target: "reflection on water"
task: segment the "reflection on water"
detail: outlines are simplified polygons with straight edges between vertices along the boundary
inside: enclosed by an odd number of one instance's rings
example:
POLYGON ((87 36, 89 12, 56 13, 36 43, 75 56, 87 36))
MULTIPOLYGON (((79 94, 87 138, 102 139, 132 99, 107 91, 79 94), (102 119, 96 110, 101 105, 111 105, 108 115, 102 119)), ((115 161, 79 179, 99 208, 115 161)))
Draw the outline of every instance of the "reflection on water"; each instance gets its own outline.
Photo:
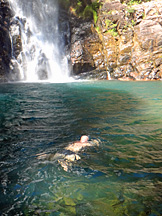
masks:
POLYGON ((162 161, 161 133, 162 125, 161 109, 162 105, 162 82, 107 82, 93 82, 58 84, 0 84, 0 174, 1 178, 0 191, 0 214, 9 215, 80 215, 94 216, 107 215, 115 216, 132 215, 161 215, 162 209, 162 173, 161 169, 162 161), (88 149, 80 153, 81 160, 73 164, 73 169, 66 173, 56 161, 41 161, 37 159, 36 154, 44 152, 49 153, 55 153, 62 149, 74 140, 79 139, 81 134, 86 134, 93 138, 99 138, 102 142, 101 147, 88 149))

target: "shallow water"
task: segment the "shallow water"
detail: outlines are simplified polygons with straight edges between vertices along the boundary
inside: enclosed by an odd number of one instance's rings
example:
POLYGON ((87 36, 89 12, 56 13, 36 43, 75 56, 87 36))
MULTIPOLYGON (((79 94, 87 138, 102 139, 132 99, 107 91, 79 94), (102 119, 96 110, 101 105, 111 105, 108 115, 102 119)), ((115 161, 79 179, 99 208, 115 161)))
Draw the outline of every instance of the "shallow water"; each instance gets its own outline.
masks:
POLYGON ((102 216, 119 216, 127 215, 134 216, 138 215, 143 216, 147 215, 154 216, 162 214, 162 173, 161 169, 162 161, 162 116, 161 112, 162 104, 162 82, 136 82, 100 81, 95 82, 84 82, 59 84, 37 83, 31 83, 0 84, 0 179, 0 215, 53 215, 102 216), (82 134, 87 134, 93 139, 97 138, 101 140, 101 145, 96 148, 90 148, 80 152, 81 160, 73 164, 73 168, 66 173, 56 161, 38 160, 35 154, 44 153, 56 153, 73 141, 79 139, 82 134))

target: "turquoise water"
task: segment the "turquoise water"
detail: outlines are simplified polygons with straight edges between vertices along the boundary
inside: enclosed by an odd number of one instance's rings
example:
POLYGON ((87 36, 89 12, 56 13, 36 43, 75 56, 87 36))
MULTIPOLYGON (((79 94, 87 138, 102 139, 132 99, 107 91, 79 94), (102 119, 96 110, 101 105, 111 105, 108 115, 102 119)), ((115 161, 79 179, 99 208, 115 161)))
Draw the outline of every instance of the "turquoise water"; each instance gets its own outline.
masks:
POLYGON ((0 215, 24 215, 85 216, 132 216, 141 215, 157 216, 162 215, 162 132, 162 82, 136 82, 98 81, 96 82, 84 82, 60 84, 35 83, 0 84, 0 91, 0 196, 0 215), (82 134, 88 134, 91 139, 99 138, 102 144, 96 148, 90 148, 80 152, 81 160, 74 164, 70 172, 65 172, 56 161, 38 160, 36 155, 42 153, 56 153, 75 140, 79 139, 82 134))

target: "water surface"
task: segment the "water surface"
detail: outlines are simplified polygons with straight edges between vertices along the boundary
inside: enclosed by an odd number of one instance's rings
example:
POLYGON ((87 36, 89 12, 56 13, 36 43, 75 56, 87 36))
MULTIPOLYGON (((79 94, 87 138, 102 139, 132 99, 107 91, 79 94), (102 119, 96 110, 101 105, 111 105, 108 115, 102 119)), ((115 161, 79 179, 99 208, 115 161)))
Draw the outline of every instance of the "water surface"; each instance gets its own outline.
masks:
POLYGON ((162 117, 161 113, 162 103, 162 82, 136 82, 100 81, 95 82, 85 82, 57 84, 41 83, 30 83, 0 84, 0 91, 0 185, 0 215, 56 215, 99 216, 103 215, 118 216, 128 215, 132 216, 141 215, 158 216, 162 214, 162 173, 161 169, 162 161, 162 117), (93 148, 80 152, 81 160, 74 164, 70 172, 65 172, 56 161, 38 160, 35 154, 44 153, 56 153, 75 140, 79 139, 82 134, 88 134, 92 139, 97 138, 101 140, 101 145, 97 148, 93 148))

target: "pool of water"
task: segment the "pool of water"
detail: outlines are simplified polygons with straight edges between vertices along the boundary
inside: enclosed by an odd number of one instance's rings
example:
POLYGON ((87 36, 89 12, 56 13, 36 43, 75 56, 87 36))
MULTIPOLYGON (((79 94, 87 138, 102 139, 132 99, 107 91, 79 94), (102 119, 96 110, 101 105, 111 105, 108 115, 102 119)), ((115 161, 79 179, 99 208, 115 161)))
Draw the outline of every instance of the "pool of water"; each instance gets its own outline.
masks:
POLYGON ((19 215, 90 216, 138 216, 160 216, 162 212, 162 114, 162 82, 130 82, 108 81, 97 81, 95 82, 83 82, 58 84, 40 83, 28 83, 0 84, 0 207, 0 215, 19 215), (101 139, 100 147, 86 149, 79 153, 81 160, 73 164, 72 168, 66 173, 56 161, 39 160, 36 154, 47 153, 56 153, 72 142, 79 139, 82 134, 89 135, 91 139, 101 139))

